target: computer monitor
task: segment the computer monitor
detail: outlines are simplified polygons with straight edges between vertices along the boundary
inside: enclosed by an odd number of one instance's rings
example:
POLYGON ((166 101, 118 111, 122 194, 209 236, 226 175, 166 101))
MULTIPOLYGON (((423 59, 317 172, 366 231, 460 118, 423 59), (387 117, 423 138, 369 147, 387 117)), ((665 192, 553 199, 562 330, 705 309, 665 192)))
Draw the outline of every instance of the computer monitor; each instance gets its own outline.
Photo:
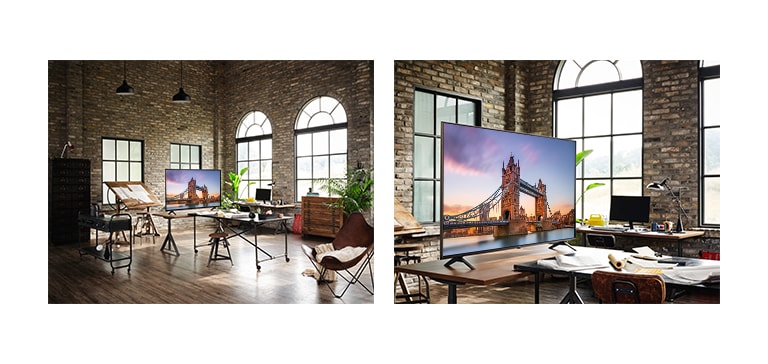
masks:
POLYGON ((255 200, 260 201, 266 202, 270 202, 271 200, 271 189, 269 189, 257 188, 256 191, 255 196, 255 200))
POLYGON ((609 219, 612 221, 618 221, 627 222, 630 229, 634 229, 634 222, 646 223, 650 221, 650 196, 619 196, 613 195, 611 198, 610 212, 609 219))

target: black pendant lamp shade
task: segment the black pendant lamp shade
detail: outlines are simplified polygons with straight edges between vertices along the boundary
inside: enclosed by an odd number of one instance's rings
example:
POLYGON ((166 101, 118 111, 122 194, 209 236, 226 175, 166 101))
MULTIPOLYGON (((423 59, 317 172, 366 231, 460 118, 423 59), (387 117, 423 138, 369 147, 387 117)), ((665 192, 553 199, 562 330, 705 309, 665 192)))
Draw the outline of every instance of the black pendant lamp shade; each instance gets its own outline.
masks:
POLYGON ((127 84, 126 77, 126 61, 124 61, 124 79, 122 83, 122 85, 117 88, 116 93, 119 95, 134 95, 134 91, 133 87, 132 87, 127 84))
POLYGON ((180 63, 180 85, 179 92, 175 95, 173 96, 172 101, 172 102, 177 103, 187 103, 191 102, 191 97, 183 91, 183 66, 181 60, 180 63))

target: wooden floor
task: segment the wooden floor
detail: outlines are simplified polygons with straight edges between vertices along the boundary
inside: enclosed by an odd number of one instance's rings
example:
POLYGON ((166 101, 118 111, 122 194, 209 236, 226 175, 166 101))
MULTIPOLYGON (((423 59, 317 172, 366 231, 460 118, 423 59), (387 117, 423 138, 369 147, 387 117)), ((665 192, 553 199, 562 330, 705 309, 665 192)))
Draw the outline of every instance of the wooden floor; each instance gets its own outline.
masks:
MULTIPOLYGON (((59 304, 130 304, 134 303, 149 304, 240 304, 263 303, 274 304, 283 303, 306 304, 370 304, 374 302, 374 297, 358 285, 352 285, 341 299, 335 298, 325 284, 320 284, 312 277, 302 275, 306 270, 314 268, 300 248, 302 243, 315 244, 329 241, 324 238, 304 238, 297 234, 288 233, 288 261, 283 257, 261 262, 261 270, 257 272, 254 247, 238 238, 231 239, 231 253, 234 265, 227 261, 214 261, 208 266, 210 247, 204 245, 196 254, 193 248, 192 229, 177 229, 172 231, 181 255, 177 256, 160 251, 164 238, 165 230, 159 232, 164 235, 153 238, 149 236, 135 237, 132 263, 130 273, 125 268, 117 269, 113 275, 108 263, 87 255, 80 258, 76 244, 55 246, 48 246, 48 302, 59 304)), ((259 247, 274 255, 283 255, 284 233, 274 235, 272 231, 264 231, 259 236, 259 247)), ((206 241, 208 231, 198 230, 197 241, 206 241)), ((363 282, 370 282, 370 275, 366 272, 362 278, 363 282)), ((342 282, 331 283, 338 289, 342 282)), ((259 253, 260 260, 267 258, 263 253, 259 253)), ((99 234, 99 241, 103 240, 105 234, 99 234)), ((119 250, 127 250, 123 244, 119 250)))

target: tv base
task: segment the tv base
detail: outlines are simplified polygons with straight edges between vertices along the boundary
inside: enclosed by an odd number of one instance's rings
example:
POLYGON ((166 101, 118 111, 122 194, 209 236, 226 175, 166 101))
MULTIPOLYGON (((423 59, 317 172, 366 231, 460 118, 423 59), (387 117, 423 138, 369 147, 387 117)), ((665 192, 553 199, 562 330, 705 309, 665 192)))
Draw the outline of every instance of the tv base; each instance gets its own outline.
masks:
POLYGON ((468 267, 472 270, 475 270, 476 268, 466 260, 462 257, 456 257, 449 259, 449 261, 444 264, 445 267, 449 267, 450 268, 452 264, 457 263, 462 263, 468 267))
POLYGON ((574 251, 576 251, 576 248, 571 245, 566 241, 559 241, 561 242, 557 242, 550 245, 549 248, 550 249, 554 250, 557 246, 564 245, 568 247, 574 251))

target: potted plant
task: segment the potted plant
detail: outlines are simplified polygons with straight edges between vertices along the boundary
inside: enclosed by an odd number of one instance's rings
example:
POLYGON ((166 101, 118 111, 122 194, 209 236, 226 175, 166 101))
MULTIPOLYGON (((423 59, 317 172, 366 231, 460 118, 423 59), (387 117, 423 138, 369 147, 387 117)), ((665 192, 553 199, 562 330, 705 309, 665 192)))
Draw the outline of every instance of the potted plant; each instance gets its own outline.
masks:
MULTIPOLYGON (((225 192, 222 197, 222 209, 228 209, 237 208, 235 201, 239 200, 239 192, 243 178, 249 167, 244 167, 238 173, 230 172, 228 173, 229 181, 224 182, 231 187, 231 192, 225 192)), ((256 182, 250 181, 244 186, 248 186, 253 184, 256 182)))
POLYGON ((346 172, 346 179, 325 179, 321 188, 328 192, 331 197, 336 197, 336 200, 330 204, 332 208, 338 208, 342 210, 345 217, 355 212, 360 212, 365 215, 373 206, 373 201, 374 197, 373 190, 373 171, 360 168, 346 172))
MULTIPOLYGON (((594 151, 592 149, 588 149, 577 153, 576 158, 576 166, 578 167, 583 160, 594 151)), ((606 185, 601 182, 596 182, 588 185, 577 199, 576 202, 577 204, 581 200, 586 192, 592 189, 598 187, 606 185)), ((585 222, 581 219, 576 219, 579 224, 585 222)))

